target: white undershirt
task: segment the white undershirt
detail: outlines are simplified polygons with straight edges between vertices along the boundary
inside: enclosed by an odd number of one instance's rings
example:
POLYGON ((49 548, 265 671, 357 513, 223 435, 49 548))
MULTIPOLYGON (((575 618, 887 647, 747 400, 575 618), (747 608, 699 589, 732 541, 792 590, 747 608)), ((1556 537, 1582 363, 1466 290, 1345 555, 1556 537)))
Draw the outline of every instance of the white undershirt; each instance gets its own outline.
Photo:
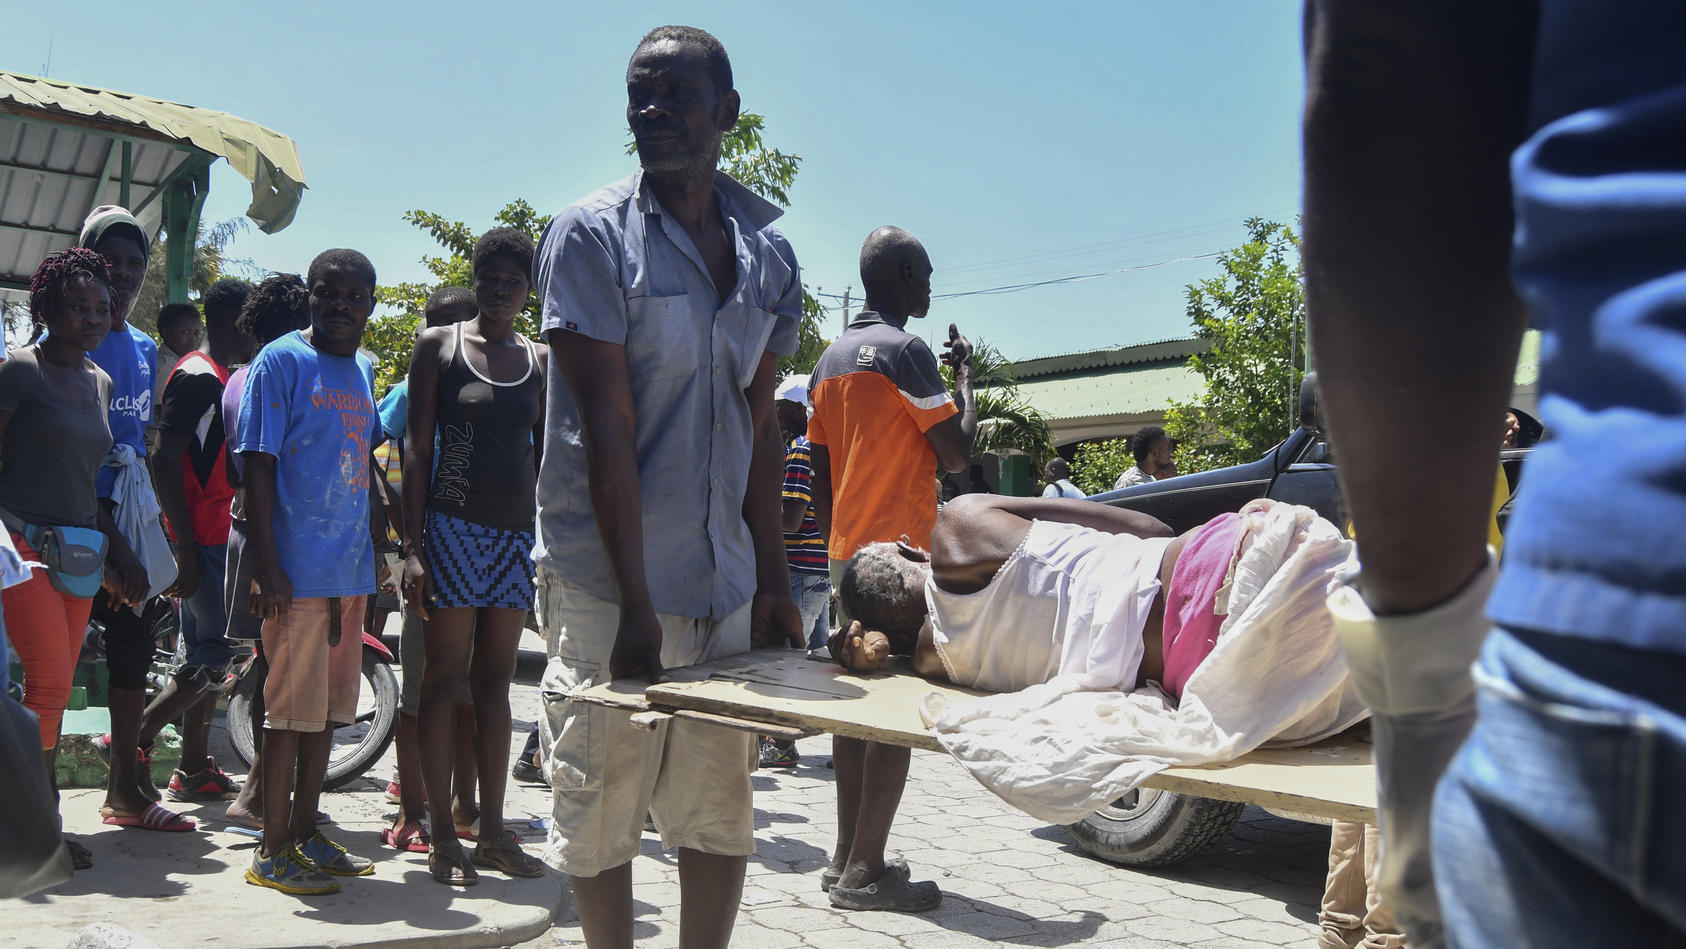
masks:
POLYGON ((1159 566, 1171 538, 1142 539, 1128 534, 1111 534, 1072 524, 1033 521, 1025 539, 983 590, 968 594, 948 593, 927 580, 926 593, 937 651, 953 683, 996 692, 1018 691, 1065 673, 1084 676, 1084 689, 1133 689, 1145 650, 1142 633, 1159 585, 1159 566))

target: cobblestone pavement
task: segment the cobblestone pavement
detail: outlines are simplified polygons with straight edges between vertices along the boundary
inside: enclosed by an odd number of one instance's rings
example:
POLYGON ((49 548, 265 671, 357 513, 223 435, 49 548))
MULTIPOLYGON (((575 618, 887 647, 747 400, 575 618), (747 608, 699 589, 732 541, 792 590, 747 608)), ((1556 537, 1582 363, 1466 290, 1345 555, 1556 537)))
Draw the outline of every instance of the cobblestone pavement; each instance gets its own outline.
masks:
MULTIPOLYGON (((762 769, 755 774, 758 851, 750 861, 743 902, 732 944, 743 949, 968 947, 1004 943, 1031 946, 1085 945, 1143 949, 1313 946, 1328 845, 1327 828, 1278 818, 1250 806, 1230 838, 1169 870, 1134 871, 1089 858, 1058 828, 1042 824, 996 799, 945 755, 917 751, 890 845, 912 865, 915 879, 934 879, 945 891, 942 906, 927 915, 834 911, 818 887, 818 875, 835 837, 830 740, 823 736, 800 741, 801 765, 793 770, 762 769)), ((679 893, 676 864, 650 833, 634 866, 635 934, 640 946, 677 946, 679 893)), ((577 923, 566 921, 522 949, 584 945, 577 923)))
MULTIPOLYGON (((818 887, 818 877, 834 840, 834 807, 829 737, 801 740, 802 764, 793 770, 761 769, 755 776, 758 851, 751 861, 733 945, 744 949, 969 947, 1003 943, 1031 946, 1085 945, 1143 949, 1313 946, 1329 836, 1325 827, 1277 818, 1250 806, 1228 840, 1172 868, 1138 872, 1087 857, 1059 828, 1045 825, 997 800, 945 755, 916 751, 890 847, 908 860, 916 878, 938 881, 946 896, 937 911, 920 915, 834 911, 818 887)), ((677 946, 679 892, 674 855, 662 852, 655 834, 646 834, 642 856, 634 864, 635 934, 641 947, 677 946)), ((529 633, 524 639, 512 700, 512 757, 539 712, 537 684, 543 666, 543 643, 529 633)), ((325 798, 325 808, 389 818, 395 809, 380 799, 392 771, 392 752, 368 776, 325 798)), ((547 788, 510 784, 506 808, 507 826, 520 830, 536 853, 544 835, 528 823, 550 813, 547 788)), ((531 949, 584 945, 577 922, 566 921, 521 947, 531 949)), ((563 919, 572 920, 571 900, 563 899, 563 919)))

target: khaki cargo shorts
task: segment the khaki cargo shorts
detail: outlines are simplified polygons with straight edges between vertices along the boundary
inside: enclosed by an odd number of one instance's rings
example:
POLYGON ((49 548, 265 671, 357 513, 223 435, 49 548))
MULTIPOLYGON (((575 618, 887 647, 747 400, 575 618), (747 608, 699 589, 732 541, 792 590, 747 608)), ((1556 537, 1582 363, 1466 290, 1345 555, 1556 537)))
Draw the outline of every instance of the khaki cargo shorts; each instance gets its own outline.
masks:
MULTIPOLYGON (((716 855, 747 856, 754 852, 751 772, 758 756, 753 735, 694 722, 667 721, 649 732, 632 726, 628 712, 567 701, 568 694, 606 681, 620 613, 618 604, 599 599, 541 569, 538 576, 537 605, 549 660, 540 688, 545 712, 541 727, 544 765, 554 794, 554 814, 543 859, 570 876, 590 877, 630 861, 639 852, 646 813, 654 820, 665 848, 682 847, 716 855)), ((750 607, 748 603, 721 620, 658 615, 663 631, 661 659, 667 669, 687 666, 748 652, 750 607)))

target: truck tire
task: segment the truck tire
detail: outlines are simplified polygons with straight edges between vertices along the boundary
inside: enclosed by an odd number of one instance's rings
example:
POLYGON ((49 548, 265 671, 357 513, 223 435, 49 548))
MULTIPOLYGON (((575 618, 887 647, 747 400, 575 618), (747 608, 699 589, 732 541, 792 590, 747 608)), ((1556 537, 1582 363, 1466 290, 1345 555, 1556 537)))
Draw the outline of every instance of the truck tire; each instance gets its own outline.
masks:
POLYGON ((1086 853, 1107 861, 1131 867, 1153 867, 1170 865, 1200 852, 1229 835, 1246 805, 1143 788, 1136 790, 1080 822, 1064 826, 1067 833, 1086 853))

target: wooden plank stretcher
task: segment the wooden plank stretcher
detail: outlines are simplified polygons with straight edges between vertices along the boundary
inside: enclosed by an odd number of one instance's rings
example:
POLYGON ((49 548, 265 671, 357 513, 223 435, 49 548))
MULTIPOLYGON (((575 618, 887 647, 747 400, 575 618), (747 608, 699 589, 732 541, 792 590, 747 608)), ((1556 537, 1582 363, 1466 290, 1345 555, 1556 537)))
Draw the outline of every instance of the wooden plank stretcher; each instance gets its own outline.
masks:
MULTIPOLYGON (((670 681, 651 686, 636 680, 619 680, 573 694, 572 700, 634 712, 634 723, 650 726, 668 716, 705 722, 785 739, 825 733, 929 750, 941 750, 933 735, 925 729, 918 710, 920 699, 935 691, 955 703, 984 693, 922 678, 902 658, 890 670, 870 676, 854 674, 829 661, 813 661, 797 650, 765 650, 695 667, 669 670, 670 681)), ((1375 822, 1374 776, 1369 744, 1350 732, 1304 747, 1258 750, 1228 763, 1168 769, 1148 780, 1145 786, 1196 796, 1256 804, 1276 814, 1303 820, 1375 822)))

